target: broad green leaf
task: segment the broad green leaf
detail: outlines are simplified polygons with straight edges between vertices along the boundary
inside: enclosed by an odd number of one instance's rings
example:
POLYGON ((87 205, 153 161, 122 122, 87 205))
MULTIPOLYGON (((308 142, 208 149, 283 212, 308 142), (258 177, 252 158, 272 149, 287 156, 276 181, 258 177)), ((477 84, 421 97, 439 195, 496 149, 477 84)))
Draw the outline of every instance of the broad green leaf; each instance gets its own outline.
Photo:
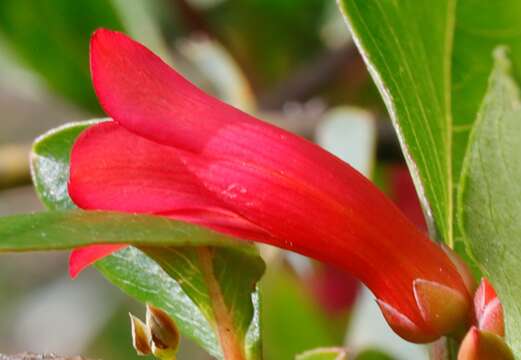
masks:
POLYGON ((203 315, 198 306, 183 290, 178 282, 169 275, 153 260, 147 256, 139 249, 132 247, 128 247, 96 263, 96 268, 112 283, 134 298, 143 303, 151 303, 165 310, 173 318, 182 334, 191 338, 212 355, 222 358, 217 337, 210 323, 203 315))
POLYGON ((310 350, 300 354, 295 357, 295 360, 346 360, 348 359, 346 350, 341 348, 318 348, 316 349, 310 350))
MULTIPOLYGON (((521 65, 521 32, 518 25, 521 14, 521 2, 514 0, 441 0, 434 2, 419 1, 371 0, 340 0, 341 5, 358 45, 381 92, 398 133, 409 167, 413 175, 433 235, 444 241, 453 246, 460 237, 455 222, 455 198, 470 129, 476 119, 478 107, 483 98, 492 64, 491 53, 493 48, 502 44, 510 45, 513 63, 521 65)), ((516 74, 521 75, 519 68, 516 74)))
MULTIPOLYGON (((396 129, 429 222, 434 221, 436 235, 451 244, 452 229, 450 170, 450 67, 451 41, 454 16, 454 2, 450 0, 439 0, 434 3, 423 1, 361 0, 341 0, 340 4, 363 56, 383 97, 396 129)), ((434 224, 429 223, 431 230, 434 224)))
POLYGON ((0 35, 24 63, 39 74, 49 87, 71 101, 88 110, 99 112, 99 107, 91 85, 88 62, 88 48, 90 34, 98 27, 105 27, 117 30, 122 29, 122 25, 116 12, 108 0, 73 1, 68 0, 34 1, 2 0, 0 4, 0 35))
POLYGON ((520 25, 521 11, 521 2, 516 0, 458 0, 456 10, 456 22, 454 36, 452 75, 452 90, 453 132, 453 184, 458 185, 460 172, 469 134, 486 91, 489 77, 493 66, 493 59, 491 55, 494 48, 502 44, 509 47, 509 56, 513 62, 515 75, 521 79, 521 29, 520 25))
POLYGON ((238 245, 237 241, 206 229, 181 222, 155 216, 118 213, 74 210, 66 211, 52 211, 29 214, 13 215, 0 218, 0 251, 6 252, 56 250, 64 250, 93 244, 126 243, 138 246, 183 246, 218 245, 231 246, 238 245))
POLYGON ((223 334, 231 338, 243 348, 248 360, 261 358, 259 319, 259 302, 256 284, 264 270, 264 264, 254 247, 193 225, 153 216, 100 212, 81 212, 76 210, 67 193, 70 149, 75 139, 86 127, 102 120, 93 121, 69 124, 48 133, 36 141, 31 159, 33 178, 40 198, 53 212, 35 215, 21 215, 9 222, 10 226, 18 221, 20 226, 7 235, 18 235, 17 245, 5 241, 6 246, 24 246, 28 249, 34 246, 44 248, 58 240, 62 242, 61 248, 71 247, 94 242, 102 243, 119 242, 141 245, 140 249, 130 248, 99 261, 96 266, 108 279, 130 295, 143 302, 150 302, 165 309, 176 320, 182 333, 196 341, 212 355, 220 359, 224 358, 220 339, 223 334), (21 242, 18 231, 23 228, 39 230, 34 232, 27 230, 21 242), (55 236, 49 236, 49 231, 54 231, 55 236))
POLYGON ((504 307, 507 339, 517 356, 521 356, 521 277, 519 262, 521 257, 521 182, 521 101, 519 88, 510 75, 510 64, 504 53, 505 49, 501 48, 496 51, 496 64, 491 76, 487 93, 479 112, 479 116, 469 142, 469 149, 464 164, 460 196, 460 218, 465 238, 469 247, 481 266, 483 272, 491 281, 498 293, 504 307))
MULTIPOLYGON (((515 75, 521 76, 521 34, 519 23, 521 16, 521 4, 515 0, 487 1, 473 0, 442 0, 434 2, 382 0, 340 0, 341 4, 359 47, 385 100, 399 136, 428 218, 432 217, 439 237, 463 255, 460 228, 453 225, 460 209, 455 207, 455 199, 462 176, 462 160, 467 150, 470 130, 477 120, 482 118, 490 97, 485 102, 478 117, 478 108, 483 101, 487 85, 487 79, 493 64, 491 56, 492 49, 499 45, 509 45, 515 75)), ((507 251, 501 239, 486 232, 485 227, 474 224, 467 239, 471 244, 476 262, 486 274, 495 275, 493 280, 505 284, 512 279, 512 274, 506 274, 503 261, 493 262, 490 253, 474 251, 475 239, 482 239, 479 245, 498 251, 507 251)), ((468 168, 481 167, 482 174, 496 174, 499 162, 482 163, 468 160, 468 168)), ((513 337, 520 338, 520 330, 515 330, 517 314, 511 309, 507 316, 507 324, 513 337)), ((481 223, 502 225, 495 212, 482 212, 481 223)), ((488 152, 495 155, 506 143, 489 141, 488 152)), ((503 290, 503 300, 511 306, 519 298, 509 291, 503 290)), ((479 204, 464 196, 459 206, 465 209, 479 204)), ((517 161, 517 152, 509 150, 511 164, 517 161)), ((481 187, 482 197, 487 197, 487 187, 481 187)))
POLYGON ((89 111, 99 113, 100 109, 93 90, 90 76, 88 60, 89 39, 92 32, 98 28, 103 27, 115 30, 124 30, 136 39, 142 42, 169 61, 169 52, 152 9, 161 3, 144 0, 99 0, 77 1, 64 0, 32 1, 2 0, 0 4, 0 36, 6 43, 17 59, 21 60, 23 64, 37 73, 51 89, 70 101, 89 111))
MULTIPOLYGON (((256 284, 263 274, 265 266, 255 247, 233 247, 223 248, 198 246, 200 247, 162 248, 144 248, 145 253, 164 269, 170 276, 178 282, 183 290, 198 306, 200 311, 216 331, 218 337, 232 339, 245 348, 248 359, 261 359, 261 349, 259 319, 254 307, 259 305, 256 290, 256 284)), ((235 358, 225 351, 229 358, 235 358)))
POLYGON ((101 119, 67 124, 52 130, 35 140, 31 154, 31 169, 33 181, 37 194, 46 207, 52 210, 76 209, 69 196, 68 197, 67 183, 69 175, 69 169, 70 151, 78 135, 89 126, 109 119, 101 119))

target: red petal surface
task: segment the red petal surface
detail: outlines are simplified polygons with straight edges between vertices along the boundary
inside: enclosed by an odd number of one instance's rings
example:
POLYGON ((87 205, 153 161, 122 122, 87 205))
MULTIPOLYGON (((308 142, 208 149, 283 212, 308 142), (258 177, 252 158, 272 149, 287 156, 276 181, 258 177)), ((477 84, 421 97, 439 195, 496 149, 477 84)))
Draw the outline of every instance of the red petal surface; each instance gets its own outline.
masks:
POLYGON ((189 171, 180 156, 181 152, 174 148, 157 144, 129 132, 113 121, 109 121, 92 126, 81 134, 74 145, 71 155, 71 164, 69 186, 69 194, 76 205, 84 209, 121 211, 125 212, 157 214, 204 225, 242 237, 267 237, 263 230, 234 213, 226 210, 222 203, 211 192, 207 191, 197 177, 189 171))
POLYGON ((348 182, 354 178, 353 187, 363 176, 354 171, 345 171, 347 164, 304 139, 259 120, 207 94, 189 82, 145 47, 120 33, 101 29, 94 34, 91 43, 91 68, 94 86, 100 102, 106 113, 128 130, 155 142, 210 157, 225 158, 254 159, 257 165, 283 172, 289 176, 297 177, 316 187, 323 187, 323 191, 335 197, 346 198, 350 197, 341 182, 333 180, 341 176, 348 182))

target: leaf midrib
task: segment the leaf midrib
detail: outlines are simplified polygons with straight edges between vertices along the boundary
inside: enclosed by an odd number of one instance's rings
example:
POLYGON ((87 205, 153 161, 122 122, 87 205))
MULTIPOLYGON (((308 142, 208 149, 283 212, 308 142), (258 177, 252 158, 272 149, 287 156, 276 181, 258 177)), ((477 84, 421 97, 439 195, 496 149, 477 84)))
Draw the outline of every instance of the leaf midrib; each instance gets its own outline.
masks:
POLYGON ((206 283, 209 295, 209 299, 213 312, 215 318, 214 325, 219 338, 222 351, 225 359, 230 360, 246 360, 244 345, 237 333, 234 331, 235 327, 233 323, 232 316, 225 302, 221 288, 213 270, 212 253, 211 249, 207 247, 198 247, 196 250, 199 261, 201 272, 206 283))

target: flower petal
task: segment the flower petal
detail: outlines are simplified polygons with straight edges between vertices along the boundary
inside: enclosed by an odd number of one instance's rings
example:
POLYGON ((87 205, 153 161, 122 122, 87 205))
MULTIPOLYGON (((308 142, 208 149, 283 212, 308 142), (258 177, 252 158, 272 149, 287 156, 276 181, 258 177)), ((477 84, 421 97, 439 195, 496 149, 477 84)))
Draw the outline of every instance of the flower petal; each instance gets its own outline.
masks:
POLYGON ((69 274, 71 278, 75 278, 80 272, 100 259, 126 247, 129 245, 123 244, 105 244, 100 245, 93 245, 85 247, 77 248, 72 251, 69 258, 69 274))
POLYGON ((226 210, 221 202, 202 186, 200 182, 185 166, 176 149, 154 143, 129 132, 113 121, 109 121, 92 126, 82 133, 74 145, 71 155, 71 161, 69 185, 69 194, 76 205, 84 209, 121 211, 125 212, 157 214, 177 219, 215 227, 222 231, 225 229, 237 236, 266 236, 264 231, 236 214, 226 210))
POLYGON ((282 172, 290 176, 299 178, 313 186, 320 187, 332 196, 347 200, 350 195, 346 190, 346 183, 356 187, 363 176, 341 160, 308 141, 257 119, 205 93, 184 78, 149 50, 121 33, 100 29, 93 36, 91 42, 91 69, 95 90, 103 108, 112 118, 128 130, 157 143, 213 158, 242 159, 253 159, 257 165, 282 172))
POLYGON ((200 208, 217 207, 217 203, 211 194, 200 187, 196 178, 188 172, 178 156, 178 152, 173 148, 153 143, 141 137, 136 136, 124 129, 115 122, 109 121, 91 127, 82 133, 74 145, 71 155, 71 164, 69 186, 69 194, 76 204, 85 209, 97 209, 144 213, 165 213, 174 209, 191 207, 197 204, 200 208))

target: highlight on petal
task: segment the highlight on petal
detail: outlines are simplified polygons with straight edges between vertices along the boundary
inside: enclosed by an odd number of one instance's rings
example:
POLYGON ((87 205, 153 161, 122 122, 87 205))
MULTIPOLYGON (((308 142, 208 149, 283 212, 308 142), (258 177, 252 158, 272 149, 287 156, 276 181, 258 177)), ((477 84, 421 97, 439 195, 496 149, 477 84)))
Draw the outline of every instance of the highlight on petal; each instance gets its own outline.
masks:
POLYGON ((408 341, 416 343, 422 343, 429 342, 439 337, 431 334, 427 334, 405 315, 386 302, 376 299, 377 302, 381 310, 384 317, 392 329, 403 338, 408 341))
POLYGON ((74 278, 83 270, 94 263, 98 260, 124 248, 129 245, 123 244, 103 244, 99 245, 93 245, 85 247, 77 248, 72 251, 69 258, 69 275, 74 278))
POLYGON ((195 223, 246 239, 264 242, 312 257, 352 273, 371 289, 391 324, 399 334, 414 341, 430 341, 453 330, 455 324, 449 321, 435 322, 432 317, 437 300, 433 294, 447 294, 442 289, 451 289, 450 295, 459 294, 464 303, 439 310, 444 314, 452 313, 456 322, 463 317, 458 311, 467 314, 471 297, 458 270, 447 254, 404 216, 392 202, 362 175, 339 159, 308 141, 256 119, 206 94, 185 79, 142 45, 117 32, 98 30, 91 40, 91 68, 96 92, 104 109, 115 121, 96 125, 82 134, 75 144, 71 155, 70 196, 81 208, 157 214, 195 223), (414 285, 418 279, 437 285, 429 287, 414 285))

